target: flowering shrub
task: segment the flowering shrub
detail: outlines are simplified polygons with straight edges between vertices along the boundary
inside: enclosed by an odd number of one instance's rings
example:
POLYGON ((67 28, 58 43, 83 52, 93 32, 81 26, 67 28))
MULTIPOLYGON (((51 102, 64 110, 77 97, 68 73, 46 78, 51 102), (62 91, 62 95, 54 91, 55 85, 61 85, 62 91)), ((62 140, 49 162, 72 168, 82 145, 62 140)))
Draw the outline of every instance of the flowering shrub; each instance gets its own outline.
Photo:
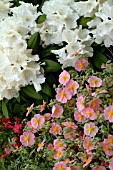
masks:
MULTIPOLYGON (((112 125, 113 121, 113 82, 112 78, 113 72, 113 64, 109 62, 105 65, 102 66, 103 70, 102 72, 94 72, 87 60, 83 60, 88 63, 87 66, 82 67, 82 70, 76 70, 76 63, 75 64, 75 69, 64 70, 60 73, 59 78, 59 84, 56 88, 56 98, 51 100, 42 113, 41 108, 43 106, 32 106, 27 119, 23 120, 23 134, 20 134, 20 139, 21 145, 16 151, 12 153, 12 157, 18 155, 18 161, 20 159, 19 155, 23 155, 22 157, 23 162, 16 161, 17 167, 21 165, 21 168, 30 167, 36 169, 36 167, 45 169, 62 170, 72 170, 76 169, 79 170, 86 169, 96 170, 103 169, 101 170, 113 169, 113 129, 112 125), (26 155, 30 155, 27 162, 25 167, 25 157, 29 157, 26 155), (32 115, 29 121, 30 115, 32 115), (48 109, 48 112, 45 111, 48 109)), ((81 67, 83 59, 80 59, 75 62, 80 62, 79 67, 81 67)), ((15 165, 9 165, 10 167, 15 165)))

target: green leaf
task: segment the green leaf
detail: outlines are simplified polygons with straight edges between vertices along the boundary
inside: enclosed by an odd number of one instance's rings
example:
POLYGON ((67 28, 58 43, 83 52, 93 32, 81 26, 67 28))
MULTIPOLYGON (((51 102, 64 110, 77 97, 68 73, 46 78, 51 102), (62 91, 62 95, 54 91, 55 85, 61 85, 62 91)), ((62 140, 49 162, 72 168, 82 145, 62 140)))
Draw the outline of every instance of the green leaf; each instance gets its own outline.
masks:
POLYGON ((29 49, 33 49, 33 53, 34 51, 36 53, 39 47, 40 41, 40 36, 38 32, 37 32, 33 34, 30 38, 27 43, 29 49))
POLYGON ((2 110, 3 114, 7 119, 9 117, 8 110, 6 104, 4 100, 2 100, 2 110))
POLYGON ((34 99, 43 101, 43 98, 40 92, 36 92, 36 91, 34 87, 29 85, 30 86, 27 86, 21 90, 25 93, 25 94, 34 99))
POLYGON ((47 96, 52 97, 52 91, 48 83, 43 83, 42 86, 42 92, 47 95, 47 96))
POLYGON ((37 24, 40 24, 46 20, 46 15, 44 14, 40 16, 39 16, 36 21, 37 24))
POLYGON ((93 61, 95 66, 100 69, 102 64, 107 62, 108 60, 106 56, 101 53, 97 51, 96 52, 94 56, 94 60, 93 61))
POLYGON ((45 60, 41 60, 47 64, 42 66, 45 68, 44 69, 46 73, 52 72, 56 72, 60 70, 61 68, 60 64, 54 61, 47 59, 43 59, 45 60))

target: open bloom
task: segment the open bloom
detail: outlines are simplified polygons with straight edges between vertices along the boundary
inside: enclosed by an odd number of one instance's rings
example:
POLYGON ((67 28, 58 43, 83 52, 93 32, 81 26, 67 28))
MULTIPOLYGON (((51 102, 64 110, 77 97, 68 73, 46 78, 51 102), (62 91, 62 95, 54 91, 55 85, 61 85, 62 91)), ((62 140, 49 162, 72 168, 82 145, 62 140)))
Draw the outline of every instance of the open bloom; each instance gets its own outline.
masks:
POLYGON ((85 108, 82 112, 83 115, 87 118, 91 120, 94 120, 97 115, 96 111, 95 113, 93 109, 89 108, 85 108))
POLYGON ((91 170, 105 170, 107 169, 103 166, 96 166, 91 170))
POLYGON ((57 90, 56 99, 62 103, 66 103, 68 99, 69 100, 70 100, 72 96, 72 95, 68 89, 66 88, 60 88, 57 90))
POLYGON ((25 132, 24 131, 23 135, 20 136, 20 142, 21 142, 23 146, 32 146, 34 144, 35 140, 33 139, 35 139, 35 135, 29 131, 25 132))
POLYGON ((88 84, 89 82, 90 87, 100 87, 102 84, 102 80, 96 76, 90 76, 92 77, 88 79, 88 84))
POLYGON ((88 65, 89 64, 88 61, 82 58, 81 58, 75 62, 75 69, 80 72, 81 71, 85 69, 88 65))
POLYGON ((78 122, 83 122, 85 120, 85 116, 80 112, 74 112, 74 119, 78 122))
POLYGON ((54 159, 58 159, 62 157, 63 156, 63 152, 61 148, 59 149, 57 149, 55 150, 54 159))
POLYGON ((44 124, 45 120, 45 119, 42 115, 38 114, 35 114, 33 118, 31 119, 31 123, 32 125, 35 129, 40 127, 40 126, 44 124))
POLYGON ((83 144, 83 146, 87 151, 92 150, 94 149, 93 145, 91 141, 91 137, 85 137, 83 144))
POLYGON ((67 168, 66 163, 62 161, 63 162, 60 162, 56 163, 53 169, 54 170, 67 170, 67 168))
POLYGON ((85 134, 91 137, 95 136, 98 131, 98 127, 94 125, 96 124, 91 122, 90 123, 86 123, 84 126, 84 134, 85 134))
POLYGON ((67 83, 70 79, 70 75, 65 69, 59 76, 59 80, 60 84, 66 85, 67 83))
POLYGON ((62 129, 60 125, 54 122, 53 122, 49 132, 54 135, 58 135, 57 134, 61 135, 61 131, 62 129))
POLYGON ((53 143, 54 144, 54 148, 57 149, 62 149, 64 147, 62 142, 63 141, 59 139, 55 139, 53 143))
POLYGON ((100 108, 101 100, 98 98, 92 98, 94 99, 90 101, 89 107, 95 110, 98 110, 100 108))
POLYGON ((76 103, 77 107, 77 108, 80 112, 81 111, 84 109, 84 105, 85 97, 84 98, 81 94, 80 97, 79 95, 76 103))
POLYGON ((104 111, 104 118, 107 120, 109 120, 109 122, 113 122, 113 105, 111 105, 107 107, 104 111))
POLYGON ((50 115, 54 118, 58 118, 62 115, 63 111, 63 107, 61 105, 57 104, 55 104, 52 108, 52 115, 50 115))
POLYGON ((77 93, 77 88, 78 90, 79 86, 78 82, 75 81, 71 79, 72 80, 68 80, 70 81, 66 84, 66 87, 70 92, 73 96, 74 95, 77 93))

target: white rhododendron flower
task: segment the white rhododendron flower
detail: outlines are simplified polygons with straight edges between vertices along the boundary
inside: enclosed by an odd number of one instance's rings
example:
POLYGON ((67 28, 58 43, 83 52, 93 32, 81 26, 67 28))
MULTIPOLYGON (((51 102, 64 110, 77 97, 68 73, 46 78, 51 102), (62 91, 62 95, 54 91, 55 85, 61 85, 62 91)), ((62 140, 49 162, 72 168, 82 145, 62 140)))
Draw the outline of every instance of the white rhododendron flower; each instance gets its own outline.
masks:
POLYGON ((19 95, 18 91, 23 87, 28 85, 32 85, 33 84, 37 92, 41 90, 41 84, 45 82, 45 78, 40 65, 39 60, 39 56, 37 55, 32 55, 32 51, 31 49, 27 49, 27 45, 26 38, 28 38, 31 36, 27 34, 32 30, 32 28, 36 28, 36 21, 35 23, 36 18, 41 14, 37 12, 37 6, 33 6, 32 4, 28 4, 23 2, 20 3, 22 4, 18 7, 10 8, 10 12, 12 12, 12 16, 8 16, 8 15, 1 20, 0 25, 0 100, 2 100, 5 96, 5 98, 10 99, 14 97, 18 97, 19 95))

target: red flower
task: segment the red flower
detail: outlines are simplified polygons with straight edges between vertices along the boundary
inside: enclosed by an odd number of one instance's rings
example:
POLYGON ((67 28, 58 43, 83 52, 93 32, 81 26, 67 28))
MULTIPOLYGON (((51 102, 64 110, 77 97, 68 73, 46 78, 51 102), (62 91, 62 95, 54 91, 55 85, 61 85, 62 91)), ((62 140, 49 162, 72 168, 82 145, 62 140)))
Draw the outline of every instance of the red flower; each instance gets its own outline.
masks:
POLYGON ((22 134, 22 124, 15 124, 13 128, 13 130, 15 133, 22 134))

